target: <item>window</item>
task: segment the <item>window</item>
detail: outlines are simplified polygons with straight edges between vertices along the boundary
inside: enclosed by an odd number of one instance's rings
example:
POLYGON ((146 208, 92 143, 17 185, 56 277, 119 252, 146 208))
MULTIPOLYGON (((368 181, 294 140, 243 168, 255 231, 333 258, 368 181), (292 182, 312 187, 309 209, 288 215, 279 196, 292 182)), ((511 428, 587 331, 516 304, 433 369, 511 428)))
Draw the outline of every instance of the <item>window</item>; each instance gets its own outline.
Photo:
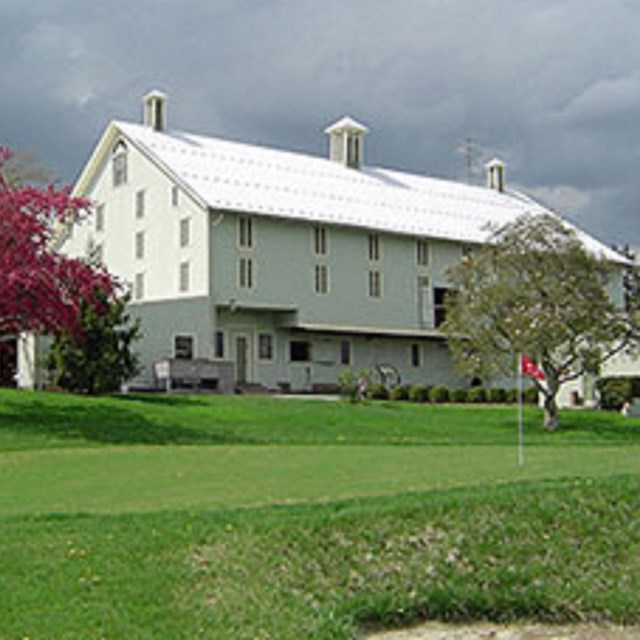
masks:
POLYGON ((328 253, 327 248, 327 228, 322 226, 314 227, 314 251, 315 255, 325 255, 328 253))
POLYGON ((446 318, 446 311, 445 302, 446 298, 450 293, 449 289, 445 288, 434 287, 434 324, 436 328, 443 324, 446 318))
POLYGON ((96 232, 100 232, 104 231, 105 221, 105 204, 99 204, 96 209, 95 224, 95 228, 96 232))
POLYGON ((185 247, 189 245, 191 240, 190 237, 190 218, 184 218, 180 220, 180 247, 185 247))
POLYGON ((143 231, 140 231, 135 234, 135 256, 138 260, 144 258, 145 249, 145 245, 144 240, 145 240, 143 231))
POLYGON ((134 300, 142 300, 145 294, 144 288, 145 290, 144 283, 145 285, 144 278, 144 273, 136 273, 134 280, 134 300))
POLYGON ((253 247, 253 229, 252 218, 245 216, 241 216, 238 220, 238 244, 240 248, 249 249, 253 247))
POLYGON ((172 206, 176 207, 179 206, 179 190, 178 186, 174 185, 171 190, 171 202, 172 206))
POLYGON ((253 262, 251 258, 240 258, 239 263, 239 287, 243 289, 251 289, 253 286, 253 262))
POLYGON ((416 245, 416 262, 418 266, 427 266, 429 263, 429 246, 426 240, 417 240, 416 245))
POLYGON ((351 365, 351 341, 341 341, 340 346, 340 361, 341 365, 351 365))
POLYGON ((224 332, 221 330, 216 330, 214 337, 214 354, 215 358, 223 359, 225 354, 225 347, 224 332))
POLYGON ((126 184, 127 180, 128 167, 127 166, 127 145, 121 141, 114 147, 112 159, 112 170, 113 186, 116 187, 123 184, 126 184))
POLYGON ((258 334, 258 356, 259 360, 273 360, 273 335, 265 333, 258 334))
POLYGON ((174 338, 174 358, 179 359, 193 359, 194 353, 194 337, 190 335, 176 335, 174 338))
POLYGON ((186 292, 189 290, 190 278, 190 262, 181 262, 179 270, 179 292, 186 292))
POLYGON ((378 234, 368 234, 368 257, 370 261, 379 261, 380 257, 380 239, 378 234))
POLYGON ((316 294, 328 294, 328 267, 325 265, 315 265, 315 282, 314 289, 316 294))
POLYGON ((411 365, 414 367, 421 367, 421 354, 420 345, 417 343, 411 343, 410 354, 411 365))
POLYGON ((136 192, 135 207, 135 215, 137 219, 143 218, 145 214, 145 190, 140 190, 136 192))
POLYGON ((104 252, 102 243, 97 243, 90 248, 89 255, 89 261, 95 265, 99 265, 103 264, 104 256, 104 252))
POLYGON ((309 362, 311 359, 311 343, 307 341, 290 341, 290 361, 295 362, 309 362))
POLYGON ((381 297, 381 275, 379 271, 375 270, 369 271, 368 293, 370 297, 377 298, 381 297))

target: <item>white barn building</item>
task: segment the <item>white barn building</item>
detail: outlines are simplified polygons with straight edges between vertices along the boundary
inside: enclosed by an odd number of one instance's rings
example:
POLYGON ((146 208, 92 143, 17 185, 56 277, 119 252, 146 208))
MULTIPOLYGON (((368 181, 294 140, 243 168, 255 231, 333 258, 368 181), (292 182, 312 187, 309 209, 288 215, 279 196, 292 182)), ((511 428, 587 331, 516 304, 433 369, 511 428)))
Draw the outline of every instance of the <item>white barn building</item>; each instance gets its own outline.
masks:
MULTIPOLYGON (((505 187, 504 165, 498 161, 489 162, 486 188, 366 165, 366 127, 347 117, 327 128, 329 151, 327 159, 174 131, 167 120, 167 96, 154 91, 144 98, 144 123, 110 122, 77 181, 73 194, 96 202, 96 215, 67 233, 63 250, 74 255, 92 255, 132 287, 132 312, 142 320, 143 337, 138 346, 143 367, 132 387, 158 388, 169 373, 176 383, 197 376, 207 385, 224 391, 243 386, 302 391, 332 388, 345 368, 386 367, 384 371, 396 371, 403 382, 464 386, 454 371, 440 330, 448 268, 473 246, 486 241, 490 227, 507 223, 523 213, 545 211, 536 201, 505 187)), ((586 246, 616 260, 620 256, 584 233, 586 246)))

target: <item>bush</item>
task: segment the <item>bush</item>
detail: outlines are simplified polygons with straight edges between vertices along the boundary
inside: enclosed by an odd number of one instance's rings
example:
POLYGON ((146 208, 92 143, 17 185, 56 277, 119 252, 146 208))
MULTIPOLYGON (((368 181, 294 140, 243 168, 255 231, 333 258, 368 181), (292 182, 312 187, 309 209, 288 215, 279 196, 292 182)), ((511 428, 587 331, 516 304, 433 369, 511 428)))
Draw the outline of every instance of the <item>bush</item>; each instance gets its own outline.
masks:
POLYGON ((452 390, 450 394, 450 398, 452 402, 457 403, 466 403, 468 400, 468 393, 467 389, 462 388, 458 388, 452 390))
POLYGON ((423 403, 429 401, 429 396, 431 387, 424 385, 413 385, 409 390, 409 400, 413 402, 418 402, 423 403))
POLYGON ((390 399, 396 401, 404 401, 409 400, 409 388, 404 385, 397 385, 390 390, 389 397, 390 399))
POLYGON ((469 392, 468 397, 469 402, 474 403, 485 403, 487 400, 487 395, 486 390, 482 387, 472 387, 469 392))
POLYGON ((368 386, 366 392, 366 398, 374 400, 385 400, 389 399, 389 393, 387 389, 383 384, 379 383, 373 383, 368 386))
POLYGON ((435 386, 430 390, 429 395, 429 400, 434 403, 445 403, 449 401, 449 391, 446 387, 442 386, 435 386))
POLYGON ((628 378, 609 378, 598 380, 597 387, 600 393, 600 397, 601 407, 605 409, 616 410, 620 410, 624 403, 630 401, 632 396, 632 381, 628 378))
POLYGON ((523 391, 523 402, 527 404, 538 404, 538 391, 536 387, 529 387, 523 391))
POLYGON ((506 392, 506 402, 512 404, 516 404, 518 401, 518 390, 516 389, 508 389, 506 392))
POLYGON ((354 372, 350 369, 345 369, 340 375, 338 379, 341 394, 352 402, 356 402, 358 399, 358 381, 354 372))
POLYGON ((496 387, 498 388, 491 388, 488 393, 489 402, 494 403, 505 403, 507 398, 507 393, 505 389, 496 387))

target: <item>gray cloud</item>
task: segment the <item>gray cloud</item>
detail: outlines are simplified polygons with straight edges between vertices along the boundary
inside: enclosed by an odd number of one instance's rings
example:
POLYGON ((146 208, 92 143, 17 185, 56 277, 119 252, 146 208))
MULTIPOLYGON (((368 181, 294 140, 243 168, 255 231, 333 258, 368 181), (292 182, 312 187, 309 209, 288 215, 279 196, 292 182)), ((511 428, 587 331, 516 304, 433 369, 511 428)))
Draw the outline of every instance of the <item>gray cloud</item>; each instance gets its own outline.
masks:
POLYGON ((457 178, 465 176, 465 159, 456 149, 466 137, 473 137, 479 161, 498 154, 508 161, 508 179, 543 198, 604 240, 640 244, 640 188, 635 177, 639 165, 640 129, 637 124, 640 107, 640 5, 634 0, 453 0, 199 0, 147 0, 88 3, 77 0, 0 0, 0 50, 2 54, 0 113, 1 143, 38 152, 45 164, 67 181, 74 178, 106 123, 113 118, 140 119, 140 96, 155 86, 170 93, 170 123, 179 128, 318 154, 326 153, 323 127, 347 112, 371 127, 366 149, 371 163, 457 178))

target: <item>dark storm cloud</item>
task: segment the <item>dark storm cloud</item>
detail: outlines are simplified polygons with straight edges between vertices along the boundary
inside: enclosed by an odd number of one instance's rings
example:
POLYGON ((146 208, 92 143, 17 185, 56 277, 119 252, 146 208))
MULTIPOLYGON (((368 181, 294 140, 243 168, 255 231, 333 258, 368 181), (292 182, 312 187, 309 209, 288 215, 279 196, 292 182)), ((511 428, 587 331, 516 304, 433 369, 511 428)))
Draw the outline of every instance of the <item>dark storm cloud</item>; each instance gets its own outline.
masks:
POLYGON ((473 138, 477 163, 499 154, 508 162, 508 180, 545 200, 606 241, 640 242, 639 187, 640 141, 640 2, 620 0, 394 0, 145 0, 88 3, 77 0, 0 0, 0 49, 3 54, 0 129, 3 143, 39 152, 44 163, 68 181, 74 178, 109 118, 140 119, 140 96, 155 86, 170 93, 170 121, 179 128, 318 154, 325 153, 324 127, 347 112, 372 128, 367 143, 368 162, 456 178, 466 175, 465 156, 456 149, 468 137, 473 138))

